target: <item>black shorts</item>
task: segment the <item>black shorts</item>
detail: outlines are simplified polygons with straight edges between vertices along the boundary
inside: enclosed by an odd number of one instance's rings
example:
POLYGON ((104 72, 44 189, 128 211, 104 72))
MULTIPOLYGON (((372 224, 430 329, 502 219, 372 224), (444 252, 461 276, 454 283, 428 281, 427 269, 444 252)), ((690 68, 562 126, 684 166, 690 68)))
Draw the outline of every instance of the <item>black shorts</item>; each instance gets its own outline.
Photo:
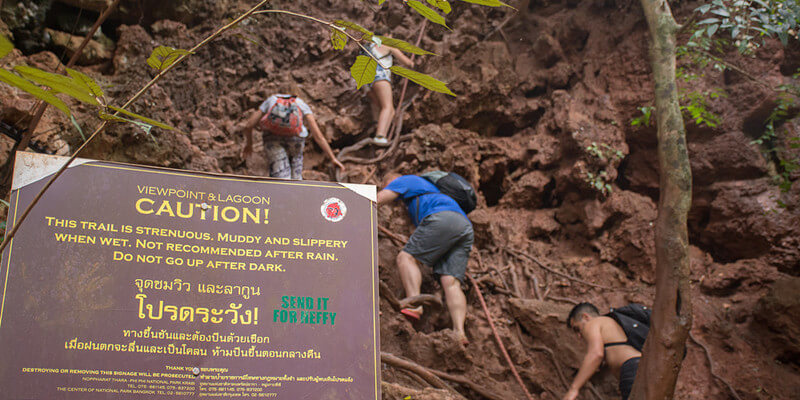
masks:
POLYGON ((444 211, 429 215, 423 219, 410 238, 403 250, 415 257, 420 262, 431 267, 437 276, 444 275, 452 276, 464 282, 467 263, 473 242, 473 229, 471 224, 462 214, 451 211, 444 211))
POLYGON ((633 357, 623 363, 620 370, 620 377, 619 388, 623 400, 627 400, 631 392, 637 371, 640 359, 640 357, 633 357))

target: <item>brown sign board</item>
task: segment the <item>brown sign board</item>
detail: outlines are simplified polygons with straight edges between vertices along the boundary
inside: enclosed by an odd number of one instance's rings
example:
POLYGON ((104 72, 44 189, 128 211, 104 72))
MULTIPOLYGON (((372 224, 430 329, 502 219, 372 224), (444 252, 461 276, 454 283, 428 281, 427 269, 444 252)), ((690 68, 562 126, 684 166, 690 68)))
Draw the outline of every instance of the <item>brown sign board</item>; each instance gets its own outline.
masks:
MULTIPOLYGON (((0 399, 171 399, 175 398, 362 399, 380 399, 380 389, 375 186, 321 182, 277 180, 191 172, 80 159, 53 184, 22 225, 4 253, 0 273, 0 399)), ((9 231, 35 196, 67 158, 18 152, 8 218, 9 231)))

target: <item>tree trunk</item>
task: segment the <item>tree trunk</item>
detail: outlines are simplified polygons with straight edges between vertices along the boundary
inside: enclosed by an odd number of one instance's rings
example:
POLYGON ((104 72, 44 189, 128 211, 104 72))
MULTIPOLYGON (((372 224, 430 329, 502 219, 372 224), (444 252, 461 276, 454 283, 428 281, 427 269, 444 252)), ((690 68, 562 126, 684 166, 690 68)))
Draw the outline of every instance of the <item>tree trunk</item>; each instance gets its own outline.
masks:
POLYGON ((658 127, 658 156, 660 175, 660 193, 655 231, 656 266, 656 290, 651 327, 631 395, 632 400, 665 400, 673 397, 685 350, 686 341, 692 321, 691 301, 689 283, 689 270, 690 266, 688 246, 687 216, 691 201, 691 173, 685 136, 685 129, 680 109, 675 78, 675 33, 679 27, 672 16, 669 6, 665 0, 641 0, 651 36, 652 44, 650 53, 655 85, 656 120, 658 127))

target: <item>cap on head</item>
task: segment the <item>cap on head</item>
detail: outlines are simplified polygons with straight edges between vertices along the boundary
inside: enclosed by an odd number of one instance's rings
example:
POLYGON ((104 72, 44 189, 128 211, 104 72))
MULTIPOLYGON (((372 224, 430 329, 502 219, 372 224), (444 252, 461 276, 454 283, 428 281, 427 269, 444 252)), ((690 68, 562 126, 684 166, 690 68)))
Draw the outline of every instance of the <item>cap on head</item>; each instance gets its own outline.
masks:
POLYGON ((567 319, 567 324, 568 328, 572 328, 572 322, 577 319, 583 314, 587 314, 591 316, 598 316, 599 312, 597 308, 592 304, 587 302, 583 302, 575 306, 571 311, 567 319))

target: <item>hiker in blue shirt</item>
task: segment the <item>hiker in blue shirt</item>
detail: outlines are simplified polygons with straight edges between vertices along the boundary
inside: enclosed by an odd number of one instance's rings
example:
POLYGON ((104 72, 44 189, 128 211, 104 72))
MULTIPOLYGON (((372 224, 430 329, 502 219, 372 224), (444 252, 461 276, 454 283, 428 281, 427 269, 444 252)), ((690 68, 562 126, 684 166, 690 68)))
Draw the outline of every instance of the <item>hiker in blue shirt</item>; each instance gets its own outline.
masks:
MULTIPOLYGON (((378 204, 386 204, 400 198, 405 204, 410 217, 416 228, 405 247, 398 253, 396 260, 406 297, 419 296, 422 282, 421 272, 416 261, 432 267, 442 286, 454 330, 463 344, 468 344, 464 328, 467 307, 466 298, 460 286, 465 277, 467 263, 473 242, 473 230, 471 222, 455 200, 439 191, 437 187, 426 179, 413 175, 402 176, 396 173, 390 173, 384 180, 384 189, 377 194, 378 204)), ((411 321, 419 320, 424 309, 420 306, 416 308, 405 308, 400 312, 411 321)))

